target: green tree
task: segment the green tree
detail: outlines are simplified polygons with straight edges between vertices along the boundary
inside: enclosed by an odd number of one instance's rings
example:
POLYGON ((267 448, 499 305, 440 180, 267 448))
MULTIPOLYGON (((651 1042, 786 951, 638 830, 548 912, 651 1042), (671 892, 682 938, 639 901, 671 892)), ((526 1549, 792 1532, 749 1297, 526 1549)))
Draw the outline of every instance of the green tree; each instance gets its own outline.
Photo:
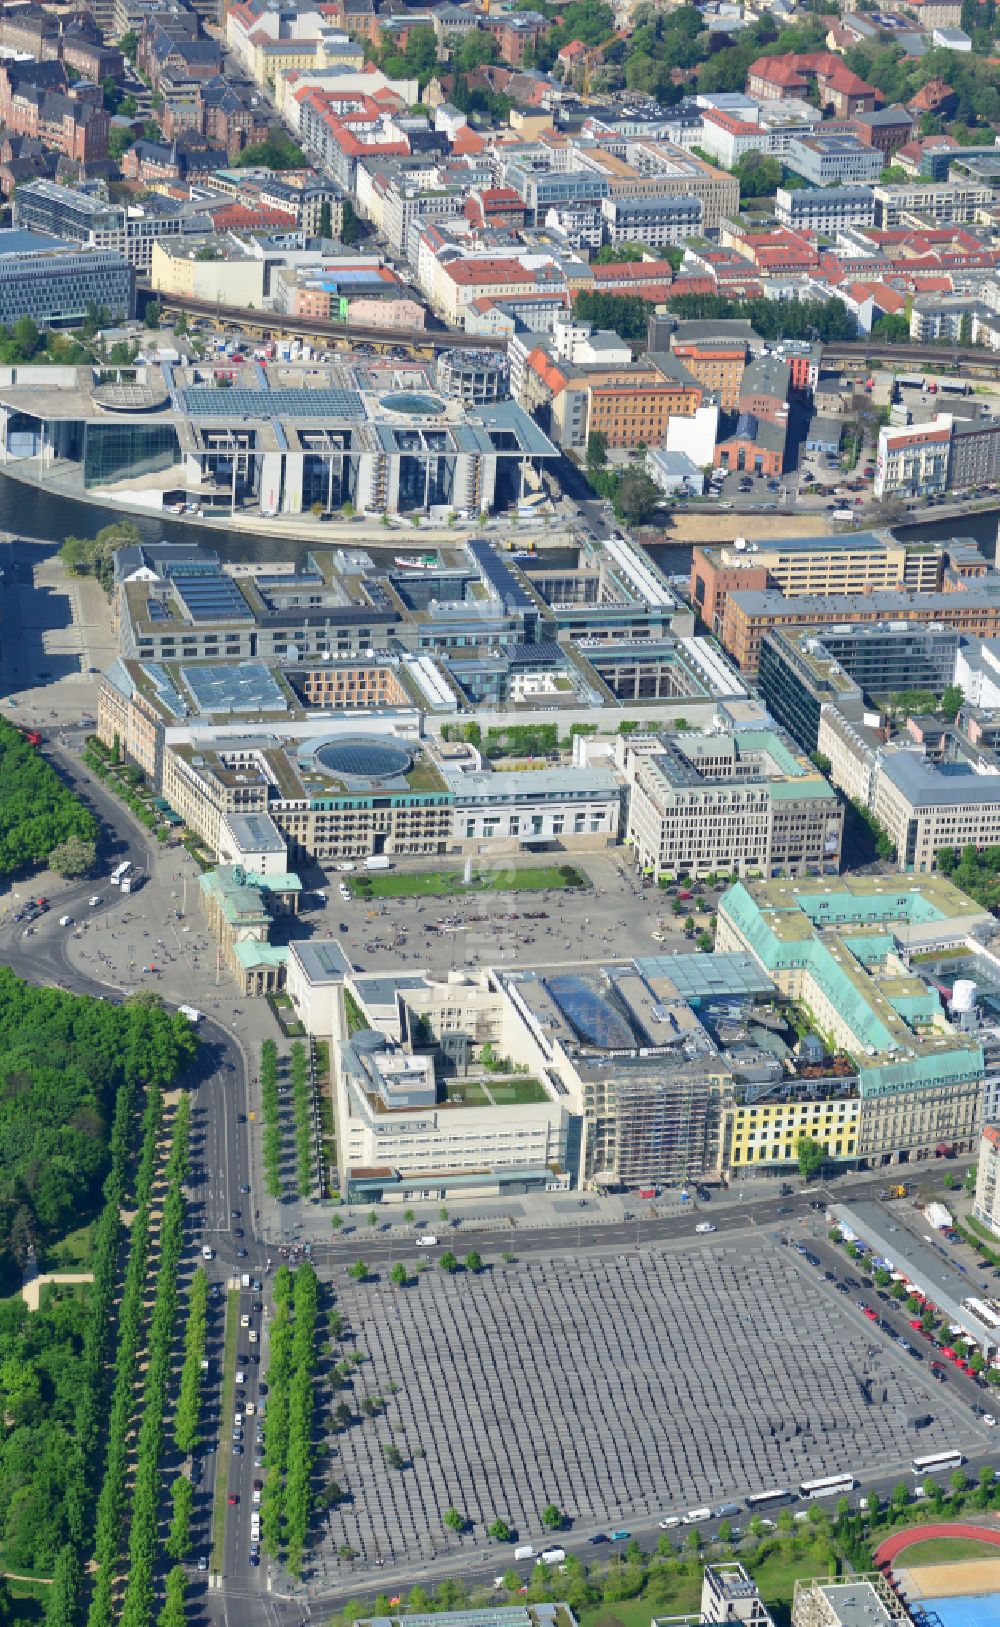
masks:
POLYGON ((565 1522, 565 1516, 558 1506, 551 1502, 542 1510, 541 1521, 546 1530, 554 1531, 562 1529, 565 1522))
POLYGON ((461 1534, 465 1527, 466 1523, 465 1517, 453 1506, 446 1511, 443 1521, 445 1526, 456 1534, 461 1534))
POLYGON ((343 216, 340 234, 340 238, 345 246, 352 246, 358 242, 362 234, 361 225, 350 199, 346 198, 343 203, 343 216))
POLYGON ((446 1250, 439 1258, 439 1267, 447 1273, 452 1274, 459 1269, 459 1262, 454 1252, 450 1250, 446 1250))
POLYGON ((960 685, 950 684, 944 688, 941 701, 941 711, 949 721, 954 721, 965 701, 965 695, 960 685))
POLYGON ((402 1262, 398 1261, 393 1264, 390 1270, 389 1275, 390 1281, 397 1287, 401 1288, 406 1286, 409 1279, 406 1267, 402 1262))
POLYGON ((619 480, 615 502, 616 509, 630 526, 641 524, 651 517, 661 502, 661 492, 649 476, 637 469, 628 469, 619 480))
POLYGON ((739 183, 741 200, 774 196, 777 189, 782 183, 782 166, 779 160, 760 153, 747 153, 734 167, 732 172, 739 183))
POLYGON ((125 154, 134 143, 135 138, 132 132, 126 128, 116 126, 110 130, 108 138, 108 147, 109 155, 119 166, 125 154))
POLYGON ((477 1274, 481 1272, 483 1268, 483 1262, 481 1256, 478 1251, 472 1250, 464 1258, 464 1266, 467 1271, 473 1274, 477 1274))
POLYGON ((498 1517, 492 1523, 488 1529, 489 1536, 495 1541, 499 1543, 508 1543, 511 1539, 511 1530, 504 1520, 498 1517))
POLYGON ((174 1559, 181 1560, 191 1551, 191 1530, 193 1511, 193 1486, 191 1480, 185 1475, 179 1474, 171 1484, 172 1517, 170 1530, 166 1545, 167 1551, 174 1559))
MULTIPOLYGON (((44 1615, 45 1627, 79 1627, 84 1577, 80 1561, 72 1544, 68 1543, 60 1549, 56 1563, 51 1587, 47 1590, 44 1615)), ((4 1611, 0 1599, 0 1622, 4 1627, 14 1622, 14 1615, 4 1611)))
POLYGON ((800 1175, 807 1181, 812 1180, 821 1170, 827 1160, 827 1151, 825 1145, 808 1136, 800 1136, 796 1144, 796 1151, 800 1175))
POLYGON ((367 1223, 370 1228, 374 1229, 378 1224, 378 1214, 376 1210, 372 1208, 367 1215, 367 1223))
POLYGON ((348 1273, 352 1279, 359 1283, 366 1281, 368 1276, 368 1267, 364 1260, 360 1259, 348 1268, 348 1273))
POLYGON ((69 878, 81 877, 92 873, 96 863, 96 842, 71 835, 64 841, 53 847, 49 854, 49 867, 62 876, 69 878))
POLYGON ((586 460, 589 467, 604 467, 607 463, 607 436, 601 431, 592 431, 588 434, 586 452, 586 460))
POLYGON ((161 309, 158 303, 154 301, 149 301, 146 305, 144 313, 144 323, 147 329, 154 330, 160 329, 161 321, 161 309))
POLYGON ((188 1621, 185 1600, 187 1578, 183 1567, 177 1564, 168 1572, 165 1583, 164 1603, 157 1619, 158 1627, 187 1627, 188 1621))

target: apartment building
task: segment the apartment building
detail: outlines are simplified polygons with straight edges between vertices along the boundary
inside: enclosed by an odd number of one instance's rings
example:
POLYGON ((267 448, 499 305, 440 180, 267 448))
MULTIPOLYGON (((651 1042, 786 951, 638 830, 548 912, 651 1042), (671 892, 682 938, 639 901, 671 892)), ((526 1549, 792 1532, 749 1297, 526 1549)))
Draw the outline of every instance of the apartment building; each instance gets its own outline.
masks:
POLYGON ((627 831, 638 866, 655 876, 704 875, 720 869, 735 874, 791 875, 836 874, 839 869, 844 810, 822 777, 778 731, 755 730, 727 734, 658 736, 654 746, 647 739, 626 753, 626 774, 631 786, 627 831))
POLYGON ((874 194, 871 187, 863 185, 827 186, 820 188, 778 188, 775 198, 775 218, 780 225, 794 232, 809 231, 833 235, 846 226, 872 226, 875 216, 874 194))
POLYGON ((614 246, 624 242, 638 242, 652 248, 683 244, 687 238, 702 235, 704 215, 702 199, 683 196, 662 198, 604 198, 601 205, 601 214, 609 240, 614 246))
POLYGON ((995 1124, 987 1124, 982 1129, 979 1142, 976 1172, 975 1205, 974 1212, 977 1220, 996 1236, 1000 1236, 1000 1127, 995 1124))
POLYGON ((907 223, 907 217, 915 216, 933 225, 975 221, 978 210, 990 207, 995 200, 995 193, 991 187, 964 181, 948 181, 935 184, 898 183, 875 185, 873 192, 875 207, 875 226, 881 230, 892 229, 907 223))
POLYGON ((953 419, 949 414, 940 414, 929 422, 898 428, 883 426, 879 432, 874 493, 879 500, 893 496, 923 496, 938 495, 947 490, 953 419))
POLYGON ((681 323, 670 339, 670 350, 708 391, 716 394, 723 411, 730 412, 736 410, 748 357, 748 346, 744 337, 712 334, 710 324, 681 323))

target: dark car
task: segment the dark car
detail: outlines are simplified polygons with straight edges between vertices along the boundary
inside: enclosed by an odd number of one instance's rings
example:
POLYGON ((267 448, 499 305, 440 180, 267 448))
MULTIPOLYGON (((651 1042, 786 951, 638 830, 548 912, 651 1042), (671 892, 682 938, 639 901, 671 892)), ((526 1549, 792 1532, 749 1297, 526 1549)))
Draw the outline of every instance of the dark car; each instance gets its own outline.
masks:
POLYGON ((247 1182, 240 1185, 240 1192, 243 1194, 249 1194, 251 1190, 250 1186, 247 1182))
POLYGON ((777 1209, 776 1213, 779 1215, 787 1215, 792 1213, 792 1207, 788 1205, 780 1205, 777 1209))
POLYGON ((824 1271, 824 1276, 827 1281, 836 1281, 835 1274, 832 1270, 828 1269, 824 1271))
POLYGON ((589 1539, 590 1545, 598 1545, 606 1543, 608 1540, 607 1535, 600 1533, 589 1539))
POLYGON ((231 1218, 238 1221, 241 1217, 241 1210, 237 1208, 233 1208, 231 1211, 231 1218))
POLYGON ((244 1229, 240 1226, 234 1227, 234 1237, 241 1239, 244 1237, 244 1229))
POLYGON ((248 1250, 244 1247, 237 1248, 236 1254, 237 1258, 248 1258, 248 1250))

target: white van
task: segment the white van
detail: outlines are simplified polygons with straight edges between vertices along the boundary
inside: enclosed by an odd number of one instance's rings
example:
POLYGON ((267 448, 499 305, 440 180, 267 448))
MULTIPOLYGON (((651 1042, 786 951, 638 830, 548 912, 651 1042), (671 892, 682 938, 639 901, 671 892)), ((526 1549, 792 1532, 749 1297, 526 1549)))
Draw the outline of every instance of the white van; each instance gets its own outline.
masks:
POLYGON ((684 1514, 683 1519, 683 1523, 687 1525, 694 1525, 702 1523, 712 1518, 712 1511, 708 1506, 691 1510, 684 1514))
POLYGON ((706 1222, 702 1222, 696 1225, 695 1230, 696 1234, 710 1234, 715 1232, 716 1228, 712 1223, 706 1222))
POLYGON ((551 1564, 559 1563, 565 1560, 566 1556, 565 1550, 561 1547, 553 1547, 542 1551, 540 1558, 542 1563, 551 1564))
POLYGON ((438 1242, 438 1238, 434 1235, 427 1234, 422 1236, 417 1239, 416 1246, 421 1247, 429 1247, 436 1246, 438 1242))
POLYGON ((534 1552, 532 1545, 524 1545, 515 1547, 513 1556, 516 1561, 533 1558, 534 1552))

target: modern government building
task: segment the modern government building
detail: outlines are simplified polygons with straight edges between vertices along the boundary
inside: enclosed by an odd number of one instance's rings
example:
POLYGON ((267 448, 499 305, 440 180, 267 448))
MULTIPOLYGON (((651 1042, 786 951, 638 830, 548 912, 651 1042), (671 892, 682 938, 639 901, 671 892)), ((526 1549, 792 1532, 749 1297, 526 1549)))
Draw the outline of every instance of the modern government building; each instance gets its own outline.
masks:
POLYGON ((375 514, 453 512, 470 516, 515 507, 541 493, 544 464, 560 455, 532 418, 510 399, 464 400, 438 393, 433 366, 410 363, 390 367, 358 358, 327 365, 234 361, 221 371, 215 364, 175 366, 159 362, 105 372, 87 367, 21 367, 0 371, 0 468, 69 493, 81 490, 150 508, 194 505, 205 514, 247 511, 266 516, 352 508, 375 514))

